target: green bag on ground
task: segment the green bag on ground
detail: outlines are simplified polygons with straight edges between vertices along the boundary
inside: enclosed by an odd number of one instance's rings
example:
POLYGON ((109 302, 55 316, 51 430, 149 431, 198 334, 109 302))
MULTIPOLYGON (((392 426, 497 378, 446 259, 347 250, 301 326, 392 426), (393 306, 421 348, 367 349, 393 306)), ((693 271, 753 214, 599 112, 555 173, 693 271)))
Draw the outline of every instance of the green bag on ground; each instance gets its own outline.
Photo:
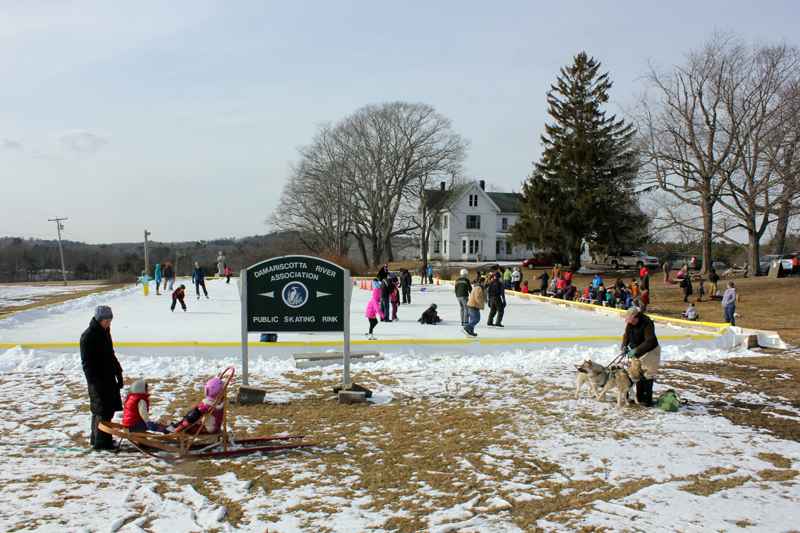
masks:
POLYGON ((657 401, 656 407, 663 410, 667 411, 674 412, 678 411, 680 405, 680 401, 677 396, 673 389, 669 389, 660 395, 657 401))

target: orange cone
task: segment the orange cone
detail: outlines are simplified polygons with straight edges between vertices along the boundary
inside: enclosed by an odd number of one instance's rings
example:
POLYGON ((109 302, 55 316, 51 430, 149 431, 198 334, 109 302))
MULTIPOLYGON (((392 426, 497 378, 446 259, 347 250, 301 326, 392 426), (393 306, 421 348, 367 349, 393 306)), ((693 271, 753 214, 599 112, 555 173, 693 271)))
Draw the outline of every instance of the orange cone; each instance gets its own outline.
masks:
POLYGON ((437 286, 440 285, 439 280, 439 278, 436 279, 436 284, 437 286))
POLYGON ((358 285, 357 284, 357 281, 354 277, 354 286, 358 285))

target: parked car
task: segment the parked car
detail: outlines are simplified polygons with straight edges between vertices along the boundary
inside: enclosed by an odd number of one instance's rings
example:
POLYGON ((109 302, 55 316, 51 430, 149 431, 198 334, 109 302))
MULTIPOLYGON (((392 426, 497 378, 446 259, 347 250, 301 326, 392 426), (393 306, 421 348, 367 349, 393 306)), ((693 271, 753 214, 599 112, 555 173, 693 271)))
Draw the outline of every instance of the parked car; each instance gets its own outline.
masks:
POLYGON ((714 262, 713 261, 712 266, 718 273, 720 273, 724 271, 728 268, 726 264, 721 262, 714 262))
POLYGON ((759 259, 759 263, 760 269, 763 275, 767 275, 769 271, 771 263, 773 260, 781 258, 781 255, 776 255, 768 255, 764 256, 759 259))
POLYGON ((788 274, 792 269, 792 262, 794 258, 800 254, 796 253, 788 253, 781 256, 780 258, 784 271, 788 274))
POLYGON ((640 251, 625 251, 621 252, 611 252, 605 259, 605 264, 610 266, 614 269, 635 267, 640 270, 645 265, 649 269, 653 269, 658 268, 659 262, 657 258, 646 254, 640 251))
POLYGON ((538 267, 549 267, 553 266, 557 263, 564 265, 570 264, 564 258, 556 256, 546 256, 544 257, 535 257, 528 259, 523 262, 523 266, 531 270, 538 267))
POLYGON ((689 270, 701 270, 702 268, 703 261, 701 256, 693 255, 687 256, 674 256, 667 260, 670 265, 671 270, 680 270, 684 265, 688 265, 689 270))

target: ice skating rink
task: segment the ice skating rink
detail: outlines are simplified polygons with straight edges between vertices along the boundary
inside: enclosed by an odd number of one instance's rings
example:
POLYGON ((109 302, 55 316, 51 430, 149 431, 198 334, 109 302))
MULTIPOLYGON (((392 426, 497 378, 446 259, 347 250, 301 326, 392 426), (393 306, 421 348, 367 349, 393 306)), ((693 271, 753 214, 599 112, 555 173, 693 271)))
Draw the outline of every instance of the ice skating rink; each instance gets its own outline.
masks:
MULTIPOLYGON (((241 353, 241 316, 238 284, 212 278, 206 280, 210 298, 197 298, 189 280, 179 280, 187 286, 187 312, 180 310, 170 311, 171 293, 166 290, 157 296, 152 285, 149 296, 143 296, 141 286, 76 299, 61 304, 17 314, 0 321, 0 346, 77 349, 80 335, 91 319, 94 307, 101 304, 111 305, 114 313, 112 333, 118 351, 131 354, 189 354, 224 357, 241 353)), ((377 341, 368 341, 365 336, 369 326, 364 313, 371 291, 361 289, 359 281, 353 288, 350 314, 351 344, 382 350, 442 353, 490 353, 512 349, 534 349, 558 346, 612 346, 619 343, 625 325, 619 314, 611 310, 589 306, 579 309, 509 295, 502 328, 487 328, 488 308, 481 313, 481 321, 475 330, 479 337, 467 338, 462 334, 458 303, 450 284, 412 286, 412 304, 398 307, 398 322, 380 322, 374 331, 377 341), (421 325, 417 320, 431 303, 436 303, 443 322, 436 325, 421 325)), ((278 343, 258 343, 259 334, 249 334, 250 356, 272 356, 289 357, 292 352, 324 351, 341 347, 344 335, 333 333, 279 333, 278 343)), ((735 341, 713 330, 657 322, 657 334, 662 345, 673 344, 686 347, 729 348, 735 341)))

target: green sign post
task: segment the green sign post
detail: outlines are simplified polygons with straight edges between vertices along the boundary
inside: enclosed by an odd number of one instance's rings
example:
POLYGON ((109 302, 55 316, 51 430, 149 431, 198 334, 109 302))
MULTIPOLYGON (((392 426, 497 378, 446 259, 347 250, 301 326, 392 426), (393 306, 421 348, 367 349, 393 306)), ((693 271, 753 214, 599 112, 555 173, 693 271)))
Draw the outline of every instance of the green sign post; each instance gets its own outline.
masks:
POLYGON ((284 256, 267 260, 245 269, 241 276, 243 384, 248 385, 248 332, 344 332, 344 343, 345 385, 349 384, 349 313, 352 288, 348 270, 328 261, 308 256, 284 256))

